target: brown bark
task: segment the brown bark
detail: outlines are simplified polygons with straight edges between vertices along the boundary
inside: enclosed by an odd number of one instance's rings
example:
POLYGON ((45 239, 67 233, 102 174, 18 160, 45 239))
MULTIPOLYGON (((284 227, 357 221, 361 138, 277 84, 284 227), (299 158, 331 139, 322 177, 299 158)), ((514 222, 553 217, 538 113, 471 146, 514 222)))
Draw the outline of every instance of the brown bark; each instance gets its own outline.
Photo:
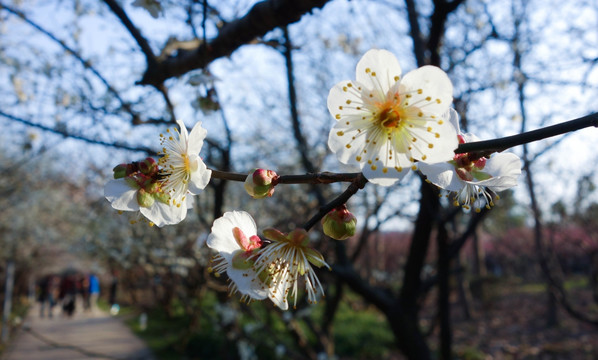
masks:
POLYGON ((283 27, 298 21, 305 14, 324 6, 328 0, 270 0, 257 3, 245 16, 224 25, 220 30, 218 36, 207 43, 203 42, 193 49, 178 51, 177 55, 158 60, 155 66, 149 65, 140 83, 153 86, 158 88, 166 79, 179 76, 195 69, 203 68, 216 59, 227 56, 242 46, 278 27, 283 27))

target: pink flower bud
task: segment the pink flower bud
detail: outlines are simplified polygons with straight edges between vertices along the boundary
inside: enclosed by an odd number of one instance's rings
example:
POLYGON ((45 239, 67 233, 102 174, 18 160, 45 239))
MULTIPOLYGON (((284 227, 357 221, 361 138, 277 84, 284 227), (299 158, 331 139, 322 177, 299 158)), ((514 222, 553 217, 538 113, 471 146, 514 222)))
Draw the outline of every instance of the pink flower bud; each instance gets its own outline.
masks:
POLYGON ((275 172, 271 170, 259 169, 255 169, 253 172, 252 177, 254 184, 260 186, 271 185, 273 181, 279 177, 275 172))
POLYGON ((483 157, 481 157, 481 158, 476 161, 475 160, 474 166, 480 170, 481 170, 485 167, 487 159, 483 157))
POLYGON ((150 176, 152 176, 158 173, 158 165, 154 158, 148 157, 142 161, 139 162, 139 170, 144 174, 150 176))
POLYGON ((244 186, 248 194, 254 198, 258 199, 260 198, 269 197, 273 194, 275 185, 277 184, 279 177, 275 172, 271 170, 259 169, 253 169, 249 174, 245 181, 244 186))
POLYGON ((345 205, 343 205, 331 211, 325 215, 321 222, 322 224, 324 233, 331 238, 338 240, 344 240, 354 235, 356 230, 356 225, 357 221, 354 215, 348 211, 345 205))
POLYGON ((253 235, 248 238, 239 227, 233 227, 233 235, 240 247, 245 251, 252 251, 261 247, 263 243, 261 239, 257 235, 253 235))

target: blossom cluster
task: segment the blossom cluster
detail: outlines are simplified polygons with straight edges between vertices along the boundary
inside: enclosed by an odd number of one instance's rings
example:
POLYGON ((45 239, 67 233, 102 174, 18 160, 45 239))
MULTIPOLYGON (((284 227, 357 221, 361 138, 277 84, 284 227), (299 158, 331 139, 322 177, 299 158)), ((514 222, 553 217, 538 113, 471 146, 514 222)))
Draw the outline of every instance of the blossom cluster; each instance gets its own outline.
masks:
MULTIPOLYGON (((397 59, 387 50, 369 50, 358 63, 355 80, 341 81, 330 90, 327 105, 335 123, 329 134, 328 146, 341 163, 358 167, 370 183, 390 187, 411 171, 419 171, 428 181, 452 196, 454 205, 463 207, 466 211, 492 207, 499 191, 515 186, 521 171, 521 161, 515 154, 505 153, 482 156, 472 153, 454 153, 459 144, 479 140, 473 134, 461 134, 457 112, 451 108, 453 87, 448 76, 438 67, 425 66, 403 75, 397 59)), ((323 255, 310 245, 309 229, 296 228, 287 234, 273 228, 263 230, 261 238, 252 215, 242 211, 230 211, 214 221, 206 246, 216 251, 211 269, 216 276, 227 274, 230 294, 239 292, 243 301, 270 299, 279 309, 288 310, 290 300, 295 307, 303 284, 308 302, 316 303, 324 292, 315 268, 330 268, 323 255)), ((178 122, 180 130, 167 130, 166 135, 160 135, 162 149, 158 160, 147 158, 141 161, 118 165, 114 169, 114 178, 105 185, 105 196, 116 210, 138 212, 157 226, 176 224, 184 219, 194 196, 199 194, 209 183, 212 173, 199 156, 207 132, 198 121, 189 134, 182 120, 178 122)), ((343 240, 355 235, 357 221, 344 204, 333 209, 321 219, 323 233, 332 239, 343 240)), ((246 178, 244 186, 248 194, 255 199, 271 197, 281 177, 272 170, 252 169, 246 178)))
POLYGON ((151 158, 147 158, 143 161, 117 165, 114 169, 114 179, 107 183, 104 190, 106 198, 116 210, 140 212, 152 225, 160 226, 178 224, 186 217, 187 209, 193 206, 192 195, 198 195, 207 185, 211 177, 211 172, 199 156, 207 131, 201 127, 201 122, 197 123, 189 134, 183 122, 178 120, 180 131, 167 129, 167 135, 160 135, 162 148, 158 162, 151 158))

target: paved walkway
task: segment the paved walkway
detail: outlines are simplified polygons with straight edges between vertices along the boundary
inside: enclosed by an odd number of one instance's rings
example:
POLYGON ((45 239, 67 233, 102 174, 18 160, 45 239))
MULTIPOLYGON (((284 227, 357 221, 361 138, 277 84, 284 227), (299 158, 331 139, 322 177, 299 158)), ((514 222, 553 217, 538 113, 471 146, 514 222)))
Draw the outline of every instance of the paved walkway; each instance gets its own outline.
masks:
POLYGON ((76 312, 71 318, 59 314, 59 306, 55 307, 54 312, 58 314, 51 318, 41 317, 37 303, 30 311, 23 325, 3 355, 1 360, 83 360, 87 359, 126 360, 151 360, 155 359, 145 344, 124 325, 121 320, 98 310, 93 313, 76 312))

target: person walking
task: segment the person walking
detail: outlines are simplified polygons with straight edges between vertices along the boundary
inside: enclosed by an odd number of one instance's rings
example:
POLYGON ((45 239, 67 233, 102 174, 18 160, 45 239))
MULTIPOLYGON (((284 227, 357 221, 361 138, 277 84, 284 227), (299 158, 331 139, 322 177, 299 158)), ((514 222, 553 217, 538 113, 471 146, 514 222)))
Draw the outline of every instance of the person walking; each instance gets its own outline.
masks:
POLYGON ((94 273, 90 273, 89 278, 89 299, 90 309, 92 313, 95 313, 97 308, 97 301, 99 297, 100 293, 100 287, 99 278, 94 273))

